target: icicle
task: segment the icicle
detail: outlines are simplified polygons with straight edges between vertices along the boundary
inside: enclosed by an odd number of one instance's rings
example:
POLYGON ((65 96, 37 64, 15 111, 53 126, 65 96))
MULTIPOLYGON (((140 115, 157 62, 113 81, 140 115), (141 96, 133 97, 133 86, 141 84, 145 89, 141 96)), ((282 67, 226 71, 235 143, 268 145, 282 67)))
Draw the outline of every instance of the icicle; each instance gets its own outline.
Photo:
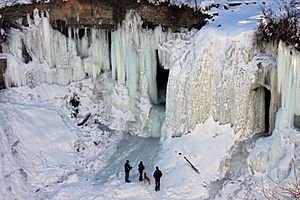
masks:
POLYGON ((30 14, 27 14, 27 22, 30 28, 31 25, 32 27, 32 21, 30 17, 30 14))
POLYGON ((25 65, 22 61, 15 57, 11 55, 7 55, 7 69, 5 73, 5 79, 6 87, 8 88, 14 86, 18 86, 25 85, 27 84, 26 79, 25 71, 26 69, 25 65))
POLYGON ((53 68, 53 64, 51 52, 52 48, 51 39, 51 34, 52 34, 50 25, 49 20, 50 19, 46 17, 42 17, 42 30, 41 35, 43 39, 42 41, 43 47, 43 53, 42 53, 45 57, 45 59, 51 68, 52 66, 53 68))
POLYGON ((39 13, 39 11, 36 7, 33 12, 33 18, 35 26, 39 26, 41 19, 39 13))
POLYGON ((162 32, 162 27, 158 27, 153 30, 141 30, 142 24, 141 17, 135 12, 129 12, 126 16, 125 20, 121 26, 116 31, 112 32, 112 49, 111 53, 112 73, 112 77, 120 84, 125 84, 128 86, 131 99, 136 99, 138 94, 137 91, 140 91, 142 96, 151 99, 152 103, 157 103, 157 98, 156 70, 157 64, 156 51, 161 43, 166 41, 169 33, 162 32))

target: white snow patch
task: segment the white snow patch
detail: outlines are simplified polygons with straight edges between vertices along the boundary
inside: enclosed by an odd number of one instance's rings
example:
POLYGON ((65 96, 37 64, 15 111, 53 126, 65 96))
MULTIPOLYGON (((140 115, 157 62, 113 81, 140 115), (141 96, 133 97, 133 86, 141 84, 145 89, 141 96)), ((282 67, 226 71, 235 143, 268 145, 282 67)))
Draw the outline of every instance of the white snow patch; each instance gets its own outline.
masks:
POLYGON ((163 189, 171 199, 196 199, 202 197, 208 197, 208 190, 207 192, 208 183, 213 180, 222 177, 221 166, 222 161, 230 155, 230 151, 238 137, 234 132, 233 128, 229 124, 221 125, 210 117, 202 124, 198 124, 192 132, 177 138, 173 138, 166 141, 163 145, 162 154, 159 155, 160 159, 158 163, 164 174, 162 181, 162 185, 163 189), (188 158, 195 167, 199 170, 200 174, 197 174, 187 162, 184 158, 184 156, 188 158))

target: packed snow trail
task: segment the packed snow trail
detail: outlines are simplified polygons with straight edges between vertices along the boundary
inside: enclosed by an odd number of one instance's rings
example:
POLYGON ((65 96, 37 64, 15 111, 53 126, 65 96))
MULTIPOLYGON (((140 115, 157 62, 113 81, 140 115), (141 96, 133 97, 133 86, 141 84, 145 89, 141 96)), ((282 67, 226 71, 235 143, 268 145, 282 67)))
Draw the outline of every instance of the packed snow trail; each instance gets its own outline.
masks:
POLYGON ((154 165, 157 158, 160 147, 159 138, 145 138, 131 135, 125 132, 122 140, 118 144, 116 150, 108 161, 106 166, 99 171, 96 175, 96 184, 103 184, 108 182, 117 177, 123 179, 124 177, 124 165, 126 160, 130 160, 130 163, 133 168, 130 173, 130 180, 136 182, 134 181, 138 181, 138 170, 137 166, 140 161, 143 161, 145 168, 145 172, 147 172, 148 176, 152 176, 155 167, 154 165))

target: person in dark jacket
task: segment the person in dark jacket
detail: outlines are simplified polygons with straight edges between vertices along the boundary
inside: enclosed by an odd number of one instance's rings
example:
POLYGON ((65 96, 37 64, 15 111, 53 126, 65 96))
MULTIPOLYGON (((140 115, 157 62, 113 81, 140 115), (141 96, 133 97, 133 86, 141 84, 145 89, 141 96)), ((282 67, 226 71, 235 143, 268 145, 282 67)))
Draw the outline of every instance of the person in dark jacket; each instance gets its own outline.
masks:
POLYGON ((127 160, 124 166, 125 174, 125 181, 126 183, 130 183, 131 181, 129 179, 129 173, 132 168, 130 165, 129 160, 127 160))
POLYGON ((145 166, 144 166, 142 161, 141 160, 138 166, 138 170, 140 175, 139 177, 139 181, 143 181, 143 171, 145 168, 145 166))
POLYGON ((161 178, 163 174, 162 173, 159 169, 157 165, 156 168, 156 169, 153 175, 153 176, 155 180, 155 191, 160 191, 160 178, 161 178))

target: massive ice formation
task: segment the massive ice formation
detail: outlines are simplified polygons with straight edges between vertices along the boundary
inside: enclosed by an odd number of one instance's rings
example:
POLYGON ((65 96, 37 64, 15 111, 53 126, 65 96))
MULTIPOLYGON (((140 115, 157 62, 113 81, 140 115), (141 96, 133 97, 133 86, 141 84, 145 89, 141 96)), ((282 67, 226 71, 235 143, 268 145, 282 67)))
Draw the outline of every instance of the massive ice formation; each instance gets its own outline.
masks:
POLYGON ((89 36, 86 32, 82 38, 79 37, 79 28, 69 28, 67 37, 51 27, 47 13, 42 13, 35 9, 33 19, 27 18, 29 26, 18 30, 13 28, 9 34, 8 63, 7 71, 5 75, 7 87, 35 84, 48 83, 54 83, 64 85, 68 84, 73 81, 81 80, 87 77, 91 77, 94 79, 103 71, 109 70, 110 66, 109 53, 108 32, 104 30, 91 28, 89 36), (27 64, 23 63, 24 60, 22 52, 25 48, 33 60, 27 64))
POLYGON ((264 95, 262 91, 255 88, 259 80, 257 76, 258 66, 258 56, 255 55, 256 51, 251 40, 245 40, 242 38, 252 37, 253 32, 246 32, 236 36, 230 36, 208 28, 203 30, 199 31, 195 37, 191 39, 190 43, 186 44, 180 40, 176 40, 168 43, 161 49, 162 53, 171 55, 170 59, 164 60, 163 64, 170 68, 169 80, 167 89, 166 112, 166 116, 163 134, 170 133, 174 136, 179 136, 186 132, 193 130, 196 124, 205 121, 210 115, 222 123, 231 123, 236 132, 244 135, 257 132, 264 131, 264 95), (181 50, 181 54, 177 53, 181 50))
POLYGON ((171 32, 163 32, 160 26, 153 29, 142 29, 142 21, 140 17, 137 13, 131 11, 126 15, 126 19, 116 30, 111 33, 111 53, 112 79, 116 81, 115 89, 112 95, 111 104, 118 109, 125 111, 132 111, 136 116, 133 121, 129 122, 127 128, 132 131, 143 130, 147 132, 149 136, 160 136, 160 129, 164 114, 164 109, 157 108, 153 108, 153 105, 160 103, 158 99, 158 92, 156 80, 157 76, 157 66, 158 58, 156 52, 160 45, 172 37, 171 32), (124 98, 125 95, 129 98, 124 98))
POLYGON ((277 65, 278 75, 278 89, 281 96, 281 107, 278 111, 276 118, 276 123, 275 130, 273 133, 274 140, 272 145, 270 149, 269 158, 269 168, 274 168, 276 165, 278 168, 278 178, 283 179, 289 175, 291 168, 293 156, 299 163, 298 155, 294 156, 292 154, 299 154, 300 139, 298 134, 300 133, 295 130, 291 130, 294 128, 294 119, 295 115, 300 115, 300 106, 299 102, 300 96, 300 56, 299 52, 293 49, 288 47, 282 42, 280 41, 278 49, 277 65))
POLYGON ((156 52, 160 44, 171 38, 171 33, 164 33, 160 26, 154 29, 142 29, 142 21, 140 17, 137 13, 130 11, 125 18, 131 20, 125 20, 121 26, 116 31, 112 32, 112 44, 111 53, 112 73, 112 77, 116 80, 118 84, 126 84, 129 90, 130 100, 131 107, 136 105, 135 97, 136 99, 139 95, 149 98, 153 104, 158 103, 158 94, 156 80, 157 72, 157 61, 156 52))
POLYGON ((276 118, 275 130, 270 138, 258 141, 255 148, 251 153, 248 159, 249 165, 256 171, 264 173, 268 172, 277 176, 278 180, 282 181, 288 177, 292 178, 291 173, 293 173, 293 167, 297 172, 300 165, 300 161, 299 157, 300 153, 300 137, 299 132, 294 127, 294 120, 295 116, 300 114, 299 96, 300 90, 300 56, 299 52, 287 46, 282 42, 280 42, 278 48, 277 63, 278 91, 281 97, 281 106, 277 113, 276 118))
POLYGON ((90 28, 81 29, 69 27, 66 35, 52 28, 46 12, 41 12, 35 9, 33 19, 28 16, 28 25, 19 30, 13 28, 9 34, 9 45, 6 51, 6 56, 8 60, 8 66, 5 75, 7 87, 27 85, 33 86, 43 83, 66 85, 74 81, 78 81, 88 77, 92 77, 94 81, 101 73, 107 72, 111 74, 110 78, 114 81, 106 90, 110 90, 109 94, 113 97, 105 99, 114 108, 128 112, 134 113, 136 117, 128 126, 135 127, 140 130, 146 129, 153 133, 151 135, 156 136, 160 136, 160 131, 156 128, 149 128, 148 123, 156 115, 159 120, 158 124, 163 123, 164 109, 152 109, 152 106, 160 103, 157 86, 157 77, 158 57, 157 50, 161 44, 172 37, 171 32, 163 32, 161 27, 159 26, 154 29, 142 29, 143 22, 141 18, 135 11, 129 11, 126 16, 126 19, 120 24, 116 30, 112 31, 90 28), (31 60, 26 63, 24 51, 30 56, 31 60))
POLYGON ((168 137, 169 133, 176 137, 194 129, 196 124, 204 121, 210 116, 223 123, 231 123, 238 133, 247 134, 263 131, 265 126, 264 93, 262 89, 256 86, 258 81, 257 73, 258 69, 257 64, 258 58, 252 44, 251 40, 243 40, 244 37, 252 36, 252 33, 244 33, 238 36, 229 36, 206 28, 193 35, 195 33, 177 35, 162 31, 160 25, 154 29, 143 29, 141 17, 134 11, 128 12, 124 21, 115 31, 109 31, 92 28, 83 30, 75 28, 69 28, 67 36, 52 28, 46 13, 35 10, 33 20, 28 17, 28 27, 24 27, 20 30, 11 29, 9 46, 7 50, 8 66, 5 76, 7 86, 35 85, 43 83, 67 84, 73 81, 81 80, 87 77, 92 77, 94 81, 102 72, 107 72, 102 82, 96 82, 108 87, 97 87, 99 92, 111 96, 105 98, 112 111, 122 110, 123 113, 128 112, 134 116, 122 122, 127 130, 147 130, 151 136, 160 136, 159 128, 165 115, 164 136, 168 137), (166 69, 171 70, 167 86, 166 113, 163 106, 153 108, 161 103, 157 84, 157 72, 158 62, 166 69), (24 51, 27 51, 32 59, 29 63, 24 63, 24 51))

